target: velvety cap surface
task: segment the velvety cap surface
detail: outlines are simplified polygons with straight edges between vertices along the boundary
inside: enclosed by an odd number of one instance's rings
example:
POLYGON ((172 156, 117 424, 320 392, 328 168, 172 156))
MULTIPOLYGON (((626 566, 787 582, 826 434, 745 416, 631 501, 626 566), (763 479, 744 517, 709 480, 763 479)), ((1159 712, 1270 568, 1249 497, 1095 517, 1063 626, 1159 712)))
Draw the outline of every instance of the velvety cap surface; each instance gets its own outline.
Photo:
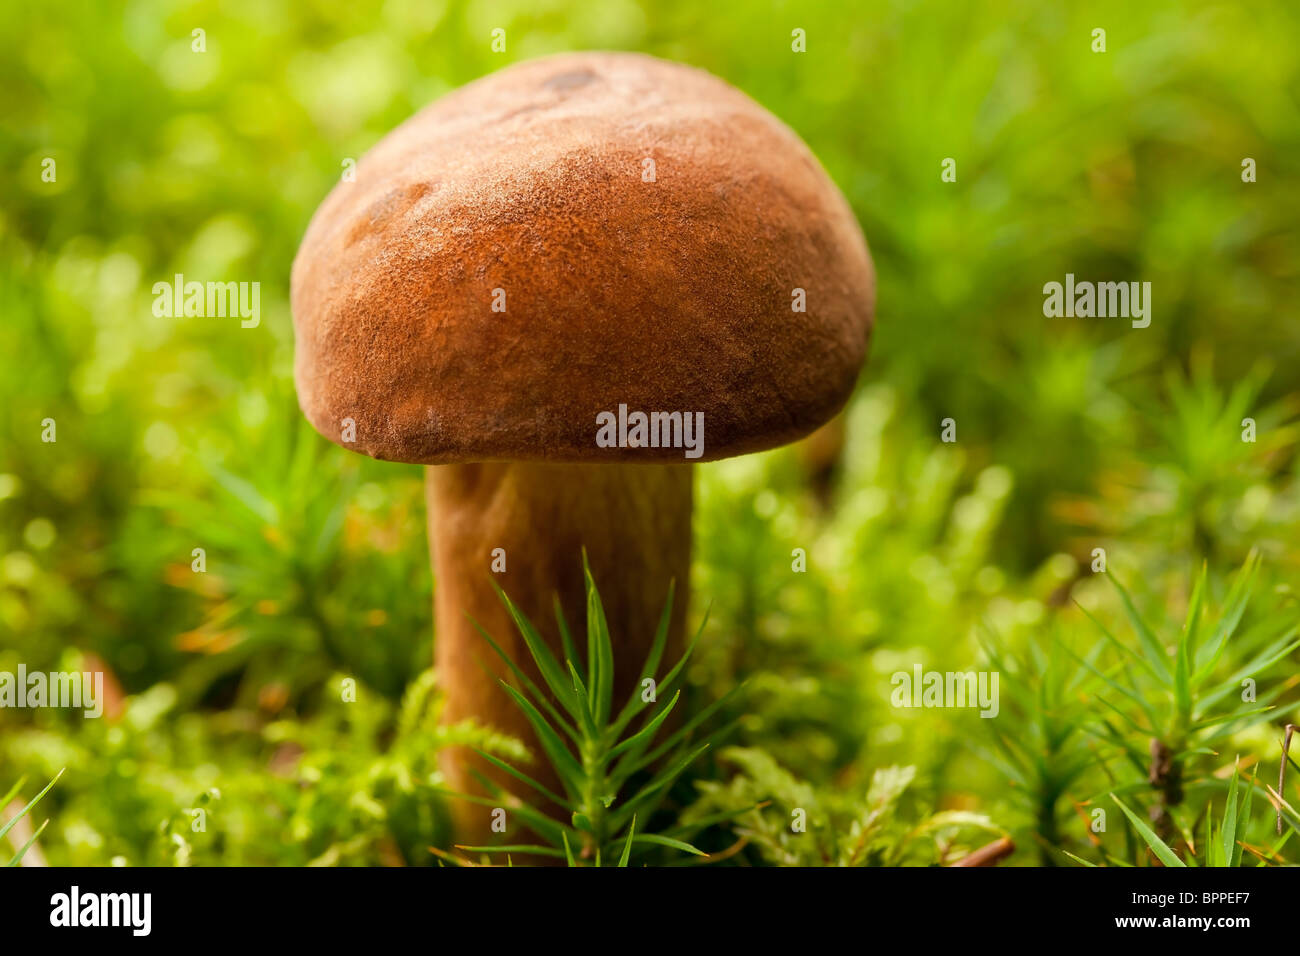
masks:
POLYGON ((572 54, 525 62, 472 83, 429 106, 386 137, 357 165, 354 182, 340 182, 314 215, 294 264, 292 280, 296 383, 303 412, 325 437, 377 458, 427 463, 497 460, 683 461, 682 447, 611 447, 598 444, 598 416, 654 412, 703 414, 702 461, 775 446, 802 436, 832 416, 848 398, 865 355, 874 304, 874 276, 864 240, 847 204, 812 154, 787 127, 742 93, 703 71, 637 54, 572 54))

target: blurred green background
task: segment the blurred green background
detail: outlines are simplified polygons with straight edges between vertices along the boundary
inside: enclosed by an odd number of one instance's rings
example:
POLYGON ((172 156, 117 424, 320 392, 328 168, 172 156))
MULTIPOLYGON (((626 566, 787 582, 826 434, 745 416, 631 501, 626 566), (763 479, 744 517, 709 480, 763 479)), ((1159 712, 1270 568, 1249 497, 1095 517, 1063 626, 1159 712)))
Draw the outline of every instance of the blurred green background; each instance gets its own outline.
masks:
MULTIPOLYGON (((695 603, 713 610, 691 678, 692 707, 751 677, 732 747, 708 758, 675 791, 675 811, 769 799, 768 817, 703 835, 714 850, 747 842, 730 863, 842 862, 836 841, 866 826, 873 772, 893 764, 916 768, 874 861, 937 862, 1000 831, 1014 835, 1022 864, 1125 853, 1120 820, 1099 836, 1075 810, 1118 786, 1147 801, 1134 748, 1107 733, 1106 686, 1074 687, 1048 700, 1048 664, 1095 677, 1062 649, 1102 647, 1093 663, 1108 676, 1123 659, 1074 603, 1123 628, 1117 592, 1090 568, 1097 547, 1167 643, 1175 640, 1201 562, 1215 607, 1252 547, 1264 561, 1246 624, 1292 621, 1300 572, 1300 373, 1300 6, 1283 3, 954 3, 423 2, 138 2, 6 4, 0 12, 0 150, 7 179, 0 204, 0 670, 105 667, 123 698, 104 721, 58 711, 0 711, 0 792, 25 775, 24 796, 67 767, 36 816, 52 820, 37 849, 50 863, 429 863, 448 835, 432 786, 436 747, 474 732, 438 727, 431 674, 431 600, 420 469, 359 459, 328 444, 302 422, 292 390, 288 269, 309 217, 344 167, 415 110, 464 83, 521 59, 574 49, 636 49, 705 68, 744 90, 795 129, 817 154, 859 215, 879 273, 878 322, 866 371, 837 438, 697 469, 695 603), (989 667, 989 647, 1027 662, 1019 677, 1004 672, 1002 718, 890 707, 891 672, 989 667), (1081 279, 1151 281, 1153 322, 1043 318, 1041 286, 1070 272, 1081 279), (173 277, 261 282, 261 320, 155 317, 151 285, 173 277), (822 809, 802 844, 781 830, 797 800, 822 809), (1026 744, 1024 774, 1006 765, 1002 735, 1026 744), (362 686, 357 705, 338 703, 337 681, 350 675, 362 686), (807 549, 808 572, 791 573, 791 550, 807 549), (958 442, 940 442, 940 420, 952 417, 958 442), (205 830, 194 830, 190 808, 210 806, 205 830), (1257 442, 1241 441, 1242 418, 1257 420, 1257 442), (807 52, 791 52, 793 29, 806 30, 807 52), (956 183, 940 180, 944 158, 956 159, 956 183), (1257 182, 1242 182, 1243 158, 1256 160, 1257 182), (1093 28, 1106 29, 1106 53, 1093 53, 1093 28), (44 419, 56 420, 57 443, 42 442, 44 419), (200 546, 208 572, 190 570, 200 546)), ((1234 752, 1275 774, 1277 728, 1295 715, 1294 653, 1250 672, 1281 706, 1187 761, 1207 789, 1190 793, 1178 826, 1191 828, 1221 792, 1234 752)))

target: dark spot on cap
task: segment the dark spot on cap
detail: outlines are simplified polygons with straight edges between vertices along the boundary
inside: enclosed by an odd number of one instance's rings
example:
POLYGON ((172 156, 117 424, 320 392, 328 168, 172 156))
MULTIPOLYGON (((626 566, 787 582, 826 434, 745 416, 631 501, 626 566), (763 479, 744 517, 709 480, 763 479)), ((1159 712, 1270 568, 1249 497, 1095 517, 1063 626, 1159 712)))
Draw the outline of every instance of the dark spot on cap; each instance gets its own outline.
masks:
POLYGON ((597 78, 595 73, 587 69, 581 69, 564 72, 550 78, 544 84, 545 88, 559 92, 567 92, 585 85, 591 82, 597 78))
POLYGON ((378 232, 388 221, 408 210, 438 185, 434 183, 417 183, 391 190, 370 205, 365 211, 362 218, 355 223, 349 235, 348 244, 350 245, 367 235, 378 232))

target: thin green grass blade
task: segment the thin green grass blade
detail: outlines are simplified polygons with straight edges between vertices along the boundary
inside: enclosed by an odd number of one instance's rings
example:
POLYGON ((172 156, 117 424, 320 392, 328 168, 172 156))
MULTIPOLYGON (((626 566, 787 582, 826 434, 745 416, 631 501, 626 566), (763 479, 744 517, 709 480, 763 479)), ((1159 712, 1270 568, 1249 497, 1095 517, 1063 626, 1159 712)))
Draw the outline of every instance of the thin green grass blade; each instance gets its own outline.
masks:
POLYGON ((47 827, 49 820, 45 819, 25 843, 6 864, 7 867, 14 867, 18 866, 28 850, 33 846, 36 841, 47 827))
POLYGON ((684 838, 689 834, 695 833, 713 824, 730 822, 765 805, 763 804, 754 804, 743 808, 724 811, 706 816, 665 830, 663 835, 684 838))
POLYGON ((1253 591, 1255 575, 1262 561, 1258 552, 1252 550, 1230 587, 1219 622, 1208 646, 1214 648, 1208 660, 1197 668, 1193 676, 1193 683, 1198 683, 1210 675, 1220 659, 1243 616, 1253 591))
MULTIPOLYGON (((1069 655, 1081 665, 1089 670, 1114 690, 1133 701, 1147 718, 1151 728, 1159 727, 1159 722, 1145 696, 1134 689, 1120 683, 1068 648, 1064 648, 1069 655)), ((1124 714, 1115 707, 1117 713, 1124 714)), ((1125 718, 1136 725, 1129 717, 1125 718)))
POLYGON ((1236 840, 1238 803, 1237 798, 1238 780, 1237 757, 1234 757, 1232 773, 1228 789, 1227 800, 1224 811, 1224 819, 1221 828, 1222 852, 1223 866, 1230 866, 1237 849, 1236 840))
POLYGON ((709 612, 707 608, 698 629, 682 655, 657 688, 658 696, 671 691, 682 674, 686 665, 690 659, 702 635, 709 618, 709 612))
POLYGON ((643 758, 638 760, 630 769, 630 773, 647 766, 651 765, 684 741, 702 724, 706 721, 732 698, 740 693, 746 686, 742 684, 728 692, 722 697, 705 707, 684 725, 671 733, 668 737, 643 758))
POLYGON ((1189 666, 1194 661, 1199 642, 1199 634, 1204 614, 1205 591, 1208 573, 1208 562, 1203 561, 1201 570, 1194 586, 1192 595, 1190 599, 1183 629, 1189 666))
POLYGON ((1191 680, 1197 635, 1201 617, 1207 571, 1207 566, 1204 562, 1193 591, 1184 625, 1176 649, 1174 681, 1174 691, 1177 726, 1185 729, 1190 722, 1192 706, 1191 680))
POLYGON ((1282 819, 1290 829, 1300 833, 1300 813, 1287 801, 1283 798, 1270 786, 1266 784, 1266 789, 1274 806, 1279 812, 1282 819))
MULTIPOLYGON (((1160 677, 1144 655, 1136 651, 1129 645, 1118 639, 1105 625, 1102 621, 1076 600, 1075 604, 1084 615, 1095 624, 1107 642, 1118 649, 1127 657, 1137 663, 1159 681, 1160 677)), ((1069 648, 1065 649, 1073 654, 1069 648)))
MULTIPOLYGON (((1251 818, 1250 814, 1255 788, 1255 777, 1253 773, 1250 783, 1246 790, 1239 819, 1243 821, 1248 825, 1251 818)), ((1235 841, 1231 856, 1228 865, 1232 867, 1240 866, 1244 849, 1244 832, 1242 838, 1235 841)))
POLYGON ((611 814, 611 827, 616 833, 632 814, 652 797, 668 788, 677 777, 709 747, 707 743, 694 750, 684 754, 658 773, 632 798, 611 814))
POLYGON ((454 848, 467 852, 492 854, 493 853, 526 853, 543 856, 561 858, 565 856, 565 851, 543 845, 517 844, 497 846, 472 846, 456 844, 454 848))
POLYGON ((589 678, 588 682, 595 720, 598 725, 604 725, 608 720, 612 704, 613 668, 613 654, 612 643, 604 610, 584 549, 583 554, 583 563, 587 594, 588 661, 589 678))
POLYGON ((560 601, 558 595, 553 595, 553 611, 561 638, 563 651, 567 661, 577 663, 580 659, 560 601))
POLYGON ((0 828, 0 839, 4 838, 15 824, 24 816, 49 792, 66 770, 61 769, 51 781, 24 807, 0 828))
POLYGON ((675 579, 670 579, 665 604, 660 616, 651 648, 643 665, 641 677, 652 677, 657 669, 665 650, 673 612, 675 599, 675 579))
POLYGON ((672 615, 675 587, 675 581, 670 581, 667 599, 658 624, 651 648, 642 669, 641 674, 628 699, 611 728, 611 738, 617 739, 633 718, 648 703, 642 699, 642 689, 647 679, 653 679, 665 649, 672 615))
POLYGON ((1207 807, 1207 811, 1205 815, 1205 833, 1204 842, 1206 861, 1206 866, 1213 866, 1214 843, 1213 832, 1213 818, 1207 807))
POLYGON ((1129 593, 1112 573, 1107 569, 1106 574, 1119 594, 1126 614, 1138 637, 1139 641, 1150 664, 1163 681, 1169 682, 1173 677, 1169 670, 1166 651, 1149 627, 1138 612, 1129 593))
POLYGON ((680 697, 681 691, 677 690, 669 701, 642 729, 613 748, 608 752, 607 759, 612 760, 638 746, 645 747, 651 742, 661 726, 674 709, 680 697))
MULTIPOLYGON (((539 835, 558 846, 567 829, 564 825, 526 804, 509 806, 509 811, 527 822, 539 835)), ((502 806, 503 791, 481 774, 473 774, 477 779, 485 784, 493 796, 489 798, 439 787, 429 788, 433 793, 495 809, 502 806)))
POLYGON ((1112 793, 1111 798, 1118 805, 1142 838, 1161 862, 1170 867, 1185 867, 1185 863, 1174 854, 1171 848, 1160 839, 1148 825, 1112 793))
POLYGON ((586 688, 572 660, 566 660, 566 665, 572 678, 574 690, 579 702, 580 724, 587 742, 597 740, 602 736, 596 724, 591 705, 591 700, 586 688))
POLYGON ((701 857, 707 857, 706 853, 687 843, 668 837, 656 834, 640 834, 631 838, 633 843, 659 845, 669 847, 701 857))
POLYGON ((19 778, 12 788, 2 797, 0 797, 0 808, 8 806, 11 801, 17 796, 26 782, 28 777, 24 776, 19 778))
POLYGON ((577 720, 577 701, 564 671, 550 649, 530 621, 513 603, 501 588, 493 582, 492 586, 512 617, 545 683, 562 706, 577 720))
POLYGON ((560 777, 571 797, 576 800, 581 791, 584 774, 576 759, 538 710, 521 693, 504 681, 500 683, 515 701, 531 724, 538 737, 539 741, 560 777))
POLYGON ((474 619, 470 618, 471 623, 521 684, 546 711, 557 725, 576 742, 581 740, 581 736, 575 727, 560 714, 541 690, 518 666, 514 661, 474 619))
POLYGON ((1266 713, 1276 709, 1273 705, 1254 708, 1243 711, 1230 713, 1198 721, 1191 725, 1192 730, 1202 730, 1226 722, 1266 713))
POLYGON ((1149 759, 1148 755, 1136 750, 1125 736, 1110 721, 1103 718, 1100 723, 1103 731, 1099 732, 1091 728, 1085 727, 1085 732, 1092 736, 1105 740, 1116 746, 1139 776, 1144 777, 1149 772, 1145 762, 1149 759))
POLYGON ((625 842, 620 859, 618 863, 618 867, 624 868, 628 866, 635 833, 636 817, 634 813, 631 821, 626 842, 625 842))
POLYGON ((1204 696, 1199 701, 1201 712, 1228 696, 1239 693, 1242 680, 1272 667, 1300 647, 1300 639, 1286 644, 1297 631, 1292 630, 1247 663, 1239 668, 1223 681, 1218 690, 1204 696))
MULTIPOLYGON (((740 724, 742 717, 737 717, 694 742, 699 747, 707 748, 715 746, 732 733, 740 724)), ((661 747, 650 754, 638 759, 626 769, 622 769, 622 764, 627 762, 627 758, 621 763, 619 773, 629 776, 641 770, 652 766, 664 757, 668 751, 661 747)), ((690 742, 688 738, 680 740, 680 744, 670 752, 683 753, 690 742)), ((615 778, 620 780, 620 786, 627 778, 615 778)))
POLYGON ((1153 727, 1144 726, 1139 723, 1131 716, 1107 699, 1099 695, 1094 698, 1100 703, 1111 711, 1140 734, 1144 736, 1154 736, 1156 732, 1153 727))
MULTIPOLYGON (((1295 831, 1288 829, 1268 849, 1265 855, 1270 858, 1277 858, 1281 850, 1294 834, 1295 831)), ((1270 865, 1270 859, 1261 859, 1256 865, 1261 867, 1270 865)))
POLYGON ((555 793, 528 775, 502 760, 484 751, 475 748, 474 752, 482 758, 530 787, 538 793, 560 806, 572 811, 574 807, 572 801, 555 793))

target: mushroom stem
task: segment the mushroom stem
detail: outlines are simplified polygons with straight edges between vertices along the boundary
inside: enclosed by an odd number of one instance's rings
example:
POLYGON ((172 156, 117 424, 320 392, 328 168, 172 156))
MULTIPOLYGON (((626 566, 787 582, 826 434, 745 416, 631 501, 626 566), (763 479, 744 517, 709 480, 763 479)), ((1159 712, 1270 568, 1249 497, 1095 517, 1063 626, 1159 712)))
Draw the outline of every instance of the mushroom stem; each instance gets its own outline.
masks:
MULTIPOLYGON (((580 552, 585 549, 608 621, 613 648, 616 707, 632 693, 647 654, 672 580, 676 580, 675 603, 664 660, 671 664, 681 652, 685 610, 688 602, 691 536, 692 470, 690 464, 642 465, 494 462, 429 467, 427 483, 430 543, 435 576, 435 663, 446 700, 443 719, 450 724, 467 718, 524 740, 535 757, 523 770, 558 793, 559 786, 526 721, 496 680, 508 676, 506 667, 473 626, 476 621, 538 686, 545 687, 515 626, 492 587, 495 582, 530 619, 560 659, 564 658, 552 603, 557 594, 578 648, 584 648, 586 599, 580 552)), ((439 757, 451 788, 480 795, 483 790, 470 771, 475 770, 539 806, 545 801, 464 748, 448 748, 439 757)), ((490 833, 491 809, 461 801, 452 808, 459 833, 478 840, 490 833)))

